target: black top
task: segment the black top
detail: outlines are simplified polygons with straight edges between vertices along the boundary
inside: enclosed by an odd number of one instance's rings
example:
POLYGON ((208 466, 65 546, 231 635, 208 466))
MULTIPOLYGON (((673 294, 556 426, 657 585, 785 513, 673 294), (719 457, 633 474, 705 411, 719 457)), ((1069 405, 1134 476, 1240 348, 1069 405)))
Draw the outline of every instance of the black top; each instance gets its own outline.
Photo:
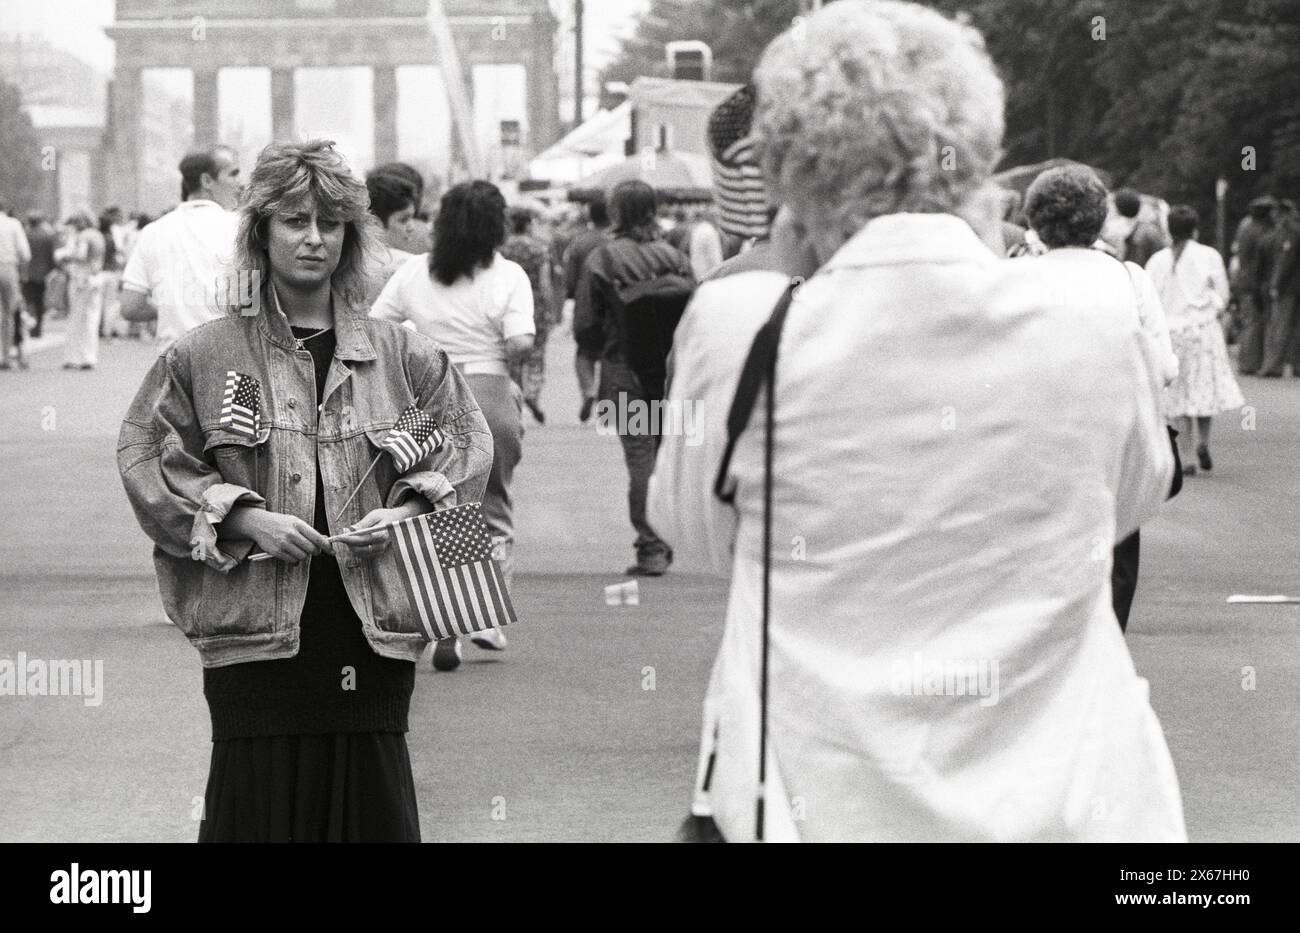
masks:
MULTIPOLYGON (((408 731, 408 712, 414 685, 415 662, 383 658, 375 653, 364 636, 361 621, 351 606, 336 560, 328 553, 310 558, 309 582, 302 615, 299 652, 294 658, 254 662, 204 669, 204 693, 209 705, 214 741, 236 738, 305 734, 408 731)), ((313 337, 315 330, 294 327, 294 335, 304 342, 315 363, 318 406, 322 400, 325 383, 336 342, 332 329, 313 337)), ((318 463, 316 473, 316 503, 313 526, 328 536, 323 484, 318 463)), ((386 553, 375 560, 392 559, 386 553)))

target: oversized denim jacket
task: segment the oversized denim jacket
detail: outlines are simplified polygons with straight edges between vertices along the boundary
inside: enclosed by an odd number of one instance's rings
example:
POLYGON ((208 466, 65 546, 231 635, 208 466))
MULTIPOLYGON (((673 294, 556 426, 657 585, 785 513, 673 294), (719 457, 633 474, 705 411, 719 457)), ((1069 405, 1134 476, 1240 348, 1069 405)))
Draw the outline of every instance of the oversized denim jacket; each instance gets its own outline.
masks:
MULTIPOLYGON (((296 655, 311 559, 293 565, 277 560, 247 561, 253 542, 218 540, 218 524, 235 504, 263 507, 313 522, 318 459, 331 535, 376 508, 395 506, 414 493, 441 507, 481 500, 494 454, 488 426, 465 380, 432 340, 403 327, 336 309, 336 350, 318 411, 313 357, 298 345, 283 314, 265 300, 257 316, 228 316, 197 327, 166 351, 149 371, 122 425, 117 452, 119 471, 140 525, 154 543, 154 560, 165 611, 196 647, 206 668, 296 655), (413 403, 439 421, 447 442, 401 476, 386 451, 343 514, 338 510, 365 473, 399 414, 413 403), (223 395, 230 370, 254 377, 261 385, 261 426, 254 440, 221 425, 223 395)), ((335 550, 347 592, 373 650, 385 657, 417 661, 428 640, 413 613, 390 550, 364 560, 339 547, 335 550)), ((335 309, 347 306, 335 295, 335 309)))

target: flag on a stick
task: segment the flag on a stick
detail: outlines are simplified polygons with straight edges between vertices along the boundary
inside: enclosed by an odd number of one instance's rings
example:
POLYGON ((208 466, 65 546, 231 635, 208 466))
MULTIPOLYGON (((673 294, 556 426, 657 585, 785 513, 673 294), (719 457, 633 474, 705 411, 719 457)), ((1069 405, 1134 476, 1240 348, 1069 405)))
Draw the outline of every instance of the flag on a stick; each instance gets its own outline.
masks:
POLYGON ((491 557, 491 540, 479 503, 467 503, 453 508, 427 513, 395 524, 391 530, 397 545, 394 556, 414 612, 431 640, 469 634, 516 621, 516 617, 501 571, 491 557))
POLYGON ((393 427, 380 444, 391 453, 399 473, 405 473, 428 454, 441 446, 445 438, 433 416, 412 405, 401 413, 393 427))
POLYGON ((260 416, 261 400, 260 383, 254 377, 228 370, 219 425, 234 433, 243 435, 255 440, 260 432, 260 416))

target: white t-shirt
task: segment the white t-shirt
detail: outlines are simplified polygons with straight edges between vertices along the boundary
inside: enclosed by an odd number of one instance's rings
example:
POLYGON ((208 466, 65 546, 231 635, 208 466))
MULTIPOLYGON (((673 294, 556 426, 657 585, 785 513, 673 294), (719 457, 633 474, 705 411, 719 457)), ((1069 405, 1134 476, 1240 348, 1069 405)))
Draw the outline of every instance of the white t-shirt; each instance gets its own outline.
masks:
POLYGON ((506 364, 505 341, 511 337, 535 334, 533 294, 527 274, 520 265, 495 253, 492 265, 448 286, 434 280, 428 267, 428 253, 411 257, 393 274, 372 306, 371 315, 377 318, 400 323, 409 321, 416 330, 437 342, 454 364, 506 364))
POLYGON ((211 200, 198 199, 181 203, 174 210, 152 222, 141 231, 122 275, 123 288, 150 295, 158 310, 157 336, 160 343, 167 346, 198 325, 221 316, 225 312, 217 303, 217 280, 229 274, 233 266, 233 253, 238 217, 211 200))

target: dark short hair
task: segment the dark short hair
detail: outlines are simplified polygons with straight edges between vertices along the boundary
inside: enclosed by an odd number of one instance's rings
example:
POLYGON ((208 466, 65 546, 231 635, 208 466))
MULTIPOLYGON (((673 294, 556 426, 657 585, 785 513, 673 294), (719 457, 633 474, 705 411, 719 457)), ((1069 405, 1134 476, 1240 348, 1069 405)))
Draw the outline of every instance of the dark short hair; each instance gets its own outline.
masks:
POLYGON ((385 226, 392 215, 416 204, 416 191, 414 185, 408 180, 395 174, 371 171, 366 178, 366 185, 370 198, 370 210, 385 226))
POLYGON ((495 251, 505 240, 506 202, 499 189, 489 182, 479 180, 456 185, 443 195, 435 223, 433 249, 428 263, 436 281, 450 286, 463 276, 472 276, 477 269, 487 268, 492 262, 495 251))
POLYGON ((411 185, 415 194, 415 203, 418 209, 423 198, 424 188, 424 180, 420 172, 408 163, 394 161, 379 165, 372 169, 368 178, 372 175, 392 175, 405 181, 411 185))
POLYGON ((1251 203, 1249 207, 1249 213, 1252 218, 1259 221, 1268 220, 1272 215, 1276 206, 1275 202, 1258 200, 1251 203))
POLYGON ((633 179, 622 182, 615 186, 609 198, 609 209, 614 221, 616 234, 641 239, 651 238, 656 231, 657 199, 653 188, 643 181, 633 179))
POLYGON ((609 215, 606 200, 603 192, 597 192, 587 204, 588 215, 591 222, 599 227, 604 227, 609 225, 609 215))
POLYGON ((1186 204, 1173 206, 1169 213, 1167 222, 1169 231, 1172 238, 1177 241, 1190 239, 1195 233, 1199 225, 1198 215, 1194 208, 1186 204))
POLYGON ((1122 188, 1114 191, 1114 201, 1116 209, 1121 215, 1127 218, 1136 218, 1141 210, 1141 195, 1131 188, 1122 188))
POLYGON ((515 235, 524 235, 535 218, 534 212, 527 208, 515 206, 509 209, 508 216, 511 233, 515 235))
POLYGON ((1026 195, 1025 212, 1031 227, 1048 248, 1089 247, 1098 239, 1107 215, 1107 190, 1095 172, 1086 165, 1066 165, 1044 171, 1031 184, 1026 195))
POLYGON ((188 152, 178 165, 182 178, 182 202, 201 187, 201 178, 205 173, 215 177, 219 170, 216 158, 217 152, 232 152, 228 146, 218 145, 204 150, 188 152))

